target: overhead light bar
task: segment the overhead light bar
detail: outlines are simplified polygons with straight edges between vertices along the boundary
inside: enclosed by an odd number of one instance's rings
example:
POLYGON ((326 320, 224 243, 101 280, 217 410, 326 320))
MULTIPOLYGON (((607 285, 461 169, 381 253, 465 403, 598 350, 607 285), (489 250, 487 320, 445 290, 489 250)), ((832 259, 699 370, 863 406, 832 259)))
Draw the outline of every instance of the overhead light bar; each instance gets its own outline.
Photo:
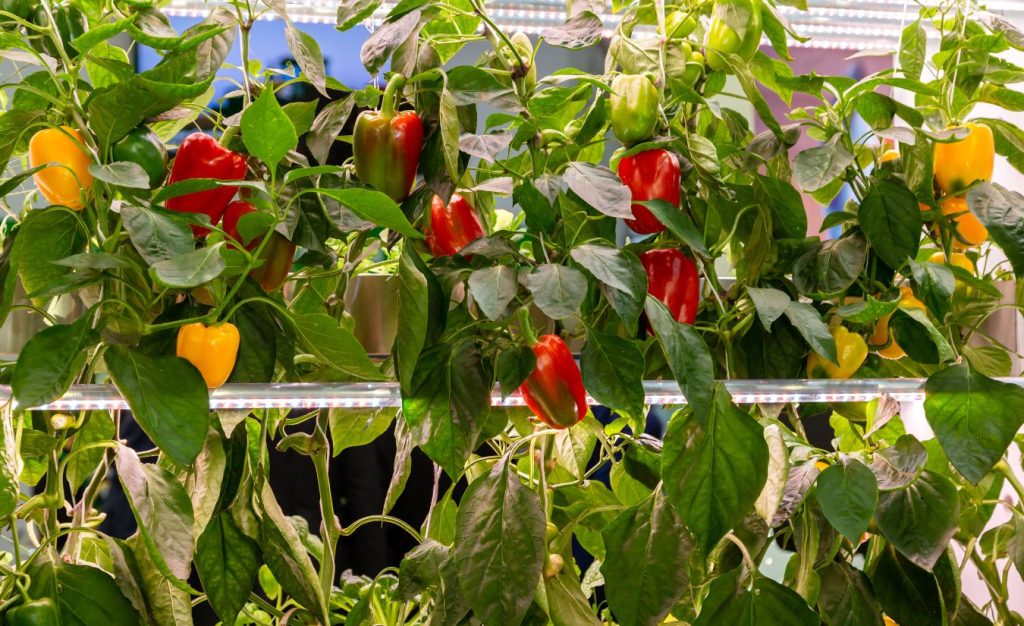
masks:
MULTIPOLYGON (((210 409, 281 408, 368 408, 397 407, 401 405, 401 394, 398 383, 321 383, 229 384, 210 392, 210 409)), ((886 395, 899 402, 923 402, 925 379, 858 379, 854 380, 732 380, 723 382, 735 401, 741 404, 776 404, 822 402, 864 402, 886 395)), ((64 411, 129 409, 128 404, 113 385, 73 385, 63 397, 51 403, 35 408, 41 410, 64 411)), ((686 404, 686 399, 675 381, 644 381, 645 404, 676 406, 686 404)), ((508 407, 525 406, 523 398, 517 394, 503 399, 497 387, 491 396, 492 406, 508 407)), ((0 386, 0 402, 11 401, 10 386, 0 386)), ((1024 378, 1004 379, 1024 387, 1024 378)), ((599 404, 592 398, 587 398, 591 404, 599 404)))

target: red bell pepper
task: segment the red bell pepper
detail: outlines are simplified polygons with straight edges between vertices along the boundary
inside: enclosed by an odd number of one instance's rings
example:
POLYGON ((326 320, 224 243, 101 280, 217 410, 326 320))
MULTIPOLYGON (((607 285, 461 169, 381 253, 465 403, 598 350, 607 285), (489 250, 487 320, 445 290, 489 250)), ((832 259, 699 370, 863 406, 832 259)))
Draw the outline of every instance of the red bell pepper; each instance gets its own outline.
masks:
POLYGON ((585 389, 580 370, 564 340, 558 335, 542 335, 532 347, 536 360, 536 367, 519 388, 527 406, 531 409, 538 419, 553 428, 560 429, 572 426, 585 418, 588 408, 585 389))
MULTIPOLYGON (((274 230, 270 235, 271 239, 266 243, 260 253, 261 265, 250 272, 250 277, 257 281, 268 294, 280 288, 286 279, 292 267, 296 245, 274 230)), ((244 243, 243 238, 238 231, 238 223, 242 216, 257 210, 252 204, 242 201, 236 201, 229 204, 224 212, 223 227, 227 235, 239 243, 244 243)), ((246 245, 246 249, 253 252, 260 244, 264 236, 257 236, 246 245)), ((236 244, 229 240, 228 247, 237 248, 236 244)))
MULTIPOLYGON (((201 132, 189 134, 179 147, 170 173, 169 184, 192 179, 215 179, 223 181, 243 180, 246 176, 247 168, 245 156, 234 152, 219 144, 215 139, 201 132)), ((169 199, 165 206, 172 211, 203 214, 208 216, 212 224, 216 225, 220 222, 226 207, 237 190, 232 187, 219 187, 214 189, 188 194, 169 199)), ((196 236, 208 235, 209 229, 193 226, 193 231, 196 236)))
POLYGON ((397 202, 402 202, 409 194, 415 181, 424 134, 423 125, 419 116, 413 111, 396 112, 397 101, 405 82, 404 76, 396 75, 390 79, 383 97, 381 111, 365 111, 360 114, 355 124, 353 138, 353 151, 355 168, 359 180, 388 195, 397 202))
POLYGON ((469 243, 485 235, 484 227, 477 213, 467 200, 458 194, 453 194, 447 207, 440 197, 435 195, 432 201, 430 213, 430 222, 426 230, 426 241, 433 255, 437 257, 456 255, 469 243))
MULTIPOLYGON (((680 203, 681 191, 681 177, 679 161, 673 153, 663 149, 653 149, 622 158, 618 165, 618 173, 622 181, 630 190, 633 201, 663 200, 677 207, 680 203)), ((649 234, 663 232, 666 228, 645 206, 633 203, 632 207, 633 219, 627 219, 626 224, 634 231, 641 234, 649 234)))
POLYGON ((646 251, 639 256, 648 278, 648 289, 650 294, 665 304, 677 321, 688 324, 694 323, 699 302, 699 293, 700 289, 698 272, 695 262, 676 249, 655 249, 646 251))

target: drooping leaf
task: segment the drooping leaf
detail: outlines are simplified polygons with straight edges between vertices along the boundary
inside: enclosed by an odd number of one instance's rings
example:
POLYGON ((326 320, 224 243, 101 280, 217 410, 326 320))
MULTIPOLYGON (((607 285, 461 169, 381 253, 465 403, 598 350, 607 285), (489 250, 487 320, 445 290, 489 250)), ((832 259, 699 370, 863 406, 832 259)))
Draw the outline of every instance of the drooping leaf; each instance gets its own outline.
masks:
POLYGON ((878 511, 876 517, 878 527, 887 540, 912 562, 920 567, 930 571, 944 552, 956 528, 960 507, 955 485, 947 477, 925 470, 917 479, 904 489, 883 492, 879 498, 878 511))
POLYGON ((818 476, 815 494, 825 516, 835 529, 848 539, 854 545, 858 545, 874 514, 878 499, 878 487, 874 475, 863 463, 851 458, 844 458, 842 463, 831 465, 818 476))

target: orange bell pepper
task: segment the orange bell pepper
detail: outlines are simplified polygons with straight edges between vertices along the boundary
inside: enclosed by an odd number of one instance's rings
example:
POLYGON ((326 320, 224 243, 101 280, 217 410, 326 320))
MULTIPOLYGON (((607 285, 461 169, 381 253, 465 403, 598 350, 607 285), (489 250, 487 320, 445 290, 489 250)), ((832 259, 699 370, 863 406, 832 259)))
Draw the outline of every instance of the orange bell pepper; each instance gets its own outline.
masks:
POLYGON ((977 181, 986 181, 991 180, 994 167, 995 144, 992 129, 983 124, 969 122, 964 125, 970 131, 966 137, 953 143, 936 143, 934 149, 934 172, 936 180, 944 194, 956 193, 977 181))
POLYGON ((965 197, 961 196, 954 196, 941 200, 941 211, 944 216, 951 216, 956 226, 956 232, 953 241, 954 247, 961 250, 982 245, 988 238, 988 230, 970 210, 965 197))
MULTIPOLYGON (((874 351, 880 356, 887 359, 896 360, 905 356, 905 352, 891 336, 889 325, 892 313, 877 321, 868 342, 873 347, 884 346, 874 351)), ((914 295, 910 287, 904 285, 901 289, 901 298, 899 306, 903 308, 915 308, 926 310, 925 304, 914 295)))
POLYGON ((197 322, 180 327, 177 339, 177 355, 191 362, 201 373, 209 389, 221 387, 230 375, 235 365, 240 341, 239 333, 235 325, 226 322, 209 327, 202 323, 197 322))
POLYGON ((52 204, 66 206, 74 210, 81 210, 89 198, 93 177, 88 169, 92 161, 91 155, 86 151, 84 137, 80 131, 67 126, 56 128, 48 128, 35 133, 29 143, 29 163, 31 168, 51 162, 58 164, 43 169, 33 175, 34 180, 44 198, 52 204))

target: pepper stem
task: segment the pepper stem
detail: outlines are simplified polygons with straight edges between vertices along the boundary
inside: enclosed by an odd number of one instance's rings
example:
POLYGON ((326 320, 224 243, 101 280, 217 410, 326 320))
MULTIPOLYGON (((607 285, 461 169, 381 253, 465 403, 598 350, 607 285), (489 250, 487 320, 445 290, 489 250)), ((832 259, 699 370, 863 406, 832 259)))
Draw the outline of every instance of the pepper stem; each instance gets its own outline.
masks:
POLYGON ((384 117, 389 118, 393 117, 397 108, 398 100, 401 94, 401 91, 406 82, 406 78, 400 74, 397 73, 392 75, 387 84, 383 97, 381 112, 384 117))
POLYGON ((520 330, 527 346, 532 347, 538 340, 534 329, 532 323, 529 310, 527 307, 521 307, 518 311, 518 319, 520 330))

